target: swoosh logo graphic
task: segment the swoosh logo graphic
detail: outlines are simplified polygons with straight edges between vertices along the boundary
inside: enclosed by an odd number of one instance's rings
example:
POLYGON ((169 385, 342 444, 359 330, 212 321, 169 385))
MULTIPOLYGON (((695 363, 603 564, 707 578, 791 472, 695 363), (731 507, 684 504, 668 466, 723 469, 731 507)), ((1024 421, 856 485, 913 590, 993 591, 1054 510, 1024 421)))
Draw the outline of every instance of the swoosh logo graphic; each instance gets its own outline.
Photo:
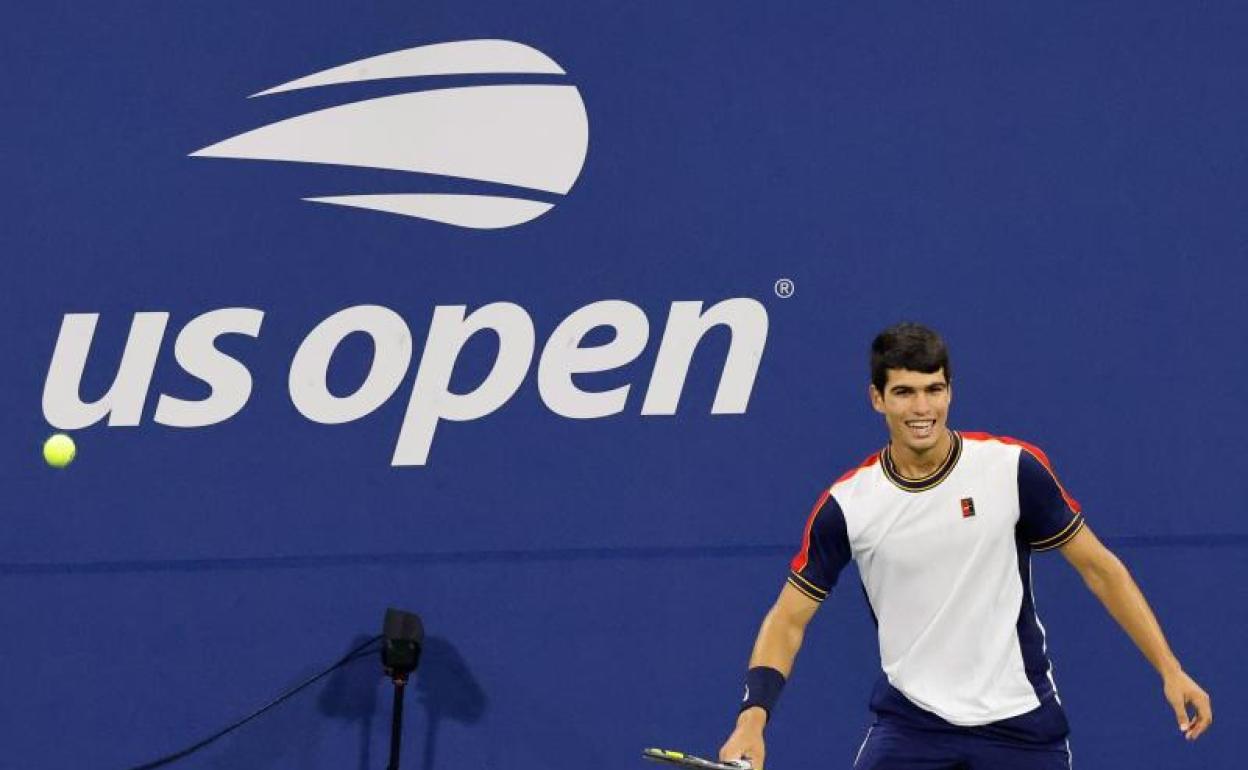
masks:
POLYGON ((425 194, 385 194, 379 195, 358 195, 304 198, 308 201, 374 210, 435 221, 475 229, 497 229, 522 224, 538 217, 553 208, 553 204, 516 198, 481 195, 425 194))
MULTIPOLYGON (((567 194, 580 174, 588 150, 588 118, 579 92, 574 86, 554 84, 503 84, 427 90, 369 99, 310 112, 257 128, 193 152, 190 156, 325 164, 405 171, 501 184, 559 195, 567 194)), ((535 49, 511 41, 479 40, 436 44, 379 55, 308 75, 255 94, 260 96, 308 88, 385 79, 455 74, 566 74, 553 60, 535 49)), ((474 229, 497 229, 529 222, 554 207, 551 203, 522 197, 409 192, 324 195, 304 198, 312 202, 385 212, 474 229)))
POLYGON ((505 40, 468 40, 422 46, 372 57, 318 72, 274 87, 253 95, 255 97, 312 87, 395 78, 443 75, 485 74, 539 74, 562 75, 566 73, 559 65, 542 52, 522 44, 505 40))

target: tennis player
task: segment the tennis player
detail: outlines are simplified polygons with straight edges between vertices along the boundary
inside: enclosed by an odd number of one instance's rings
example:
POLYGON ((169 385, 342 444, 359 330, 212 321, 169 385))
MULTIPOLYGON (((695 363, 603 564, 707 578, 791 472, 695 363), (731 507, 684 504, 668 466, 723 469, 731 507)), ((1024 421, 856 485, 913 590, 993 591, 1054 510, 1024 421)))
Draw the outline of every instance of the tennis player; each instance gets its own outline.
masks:
POLYGON ((1212 723, 1211 699, 1181 667, 1145 599, 1126 568, 1091 532, 1076 502, 1061 485, 1043 451, 1024 442, 985 434, 951 431, 946 424, 952 394, 949 357, 943 340, 933 331, 917 324, 900 324, 879 334, 872 344, 870 399, 888 427, 889 444, 836 481, 816 502, 780 596, 763 621, 754 646, 737 726, 720 750, 720 759, 749 759, 758 768, 765 762, 764 727, 792 668, 807 625, 850 559, 856 560, 877 629, 883 673, 869 700, 875 718, 853 762, 857 770, 1066 770, 1072 766, 1067 723, 1046 654, 1044 633, 1033 604, 1029 562, 1034 551, 1060 550, 1162 678, 1163 691, 1184 737, 1195 741, 1212 723))

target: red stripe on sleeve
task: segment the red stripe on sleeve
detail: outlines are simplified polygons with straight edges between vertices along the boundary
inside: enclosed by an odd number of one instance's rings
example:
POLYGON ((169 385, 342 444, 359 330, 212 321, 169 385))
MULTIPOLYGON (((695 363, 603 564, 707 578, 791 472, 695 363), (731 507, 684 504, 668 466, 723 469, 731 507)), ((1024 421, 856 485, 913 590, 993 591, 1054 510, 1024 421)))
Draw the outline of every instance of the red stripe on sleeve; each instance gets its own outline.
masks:
POLYGON ((793 557, 790 566, 793 571, 799 573, 808 565, 810 542, 813 526, 819 512, 831 494, 831 490, 825 490, 814 506, 808 518, 805 528, 800 551, 793 557))
POLYGON ((1081 506, 1075 498, 1069 494, 1058 478, 1047 455, 1037 446, 1015 438, 995 436, 987 433, 959 432, 965 438, 975 440, 994 440, 1009 445, 1018 446, 1029 453, 1043 465, 1055 481, 1064 500, 1070 509, 1076 513, 1081 513, 1081 506))
POLYGON ((860 471, 870 467, 876 463, 879 459, 880 454, 877 452, 866 458, 859 466, 848 471, 836 480, 833 485, 834 486, 848 480, 860 471))
MULTIPOLYGON (((819 511, 831 494, 831 489, 827 489, 821 496, 816 503, 809 516, 806 525, 802 541, 801 550, 793 557, 790 566, 793 571, 799 573, 808 565, 810 541, 813 526, 819 511)), ((833 487, 848 480, 861 470, 868 468, 875 464, 879 459, 880 454, 876 452, 864 460, 859 466, 848 471, 834 482, 833 487)))

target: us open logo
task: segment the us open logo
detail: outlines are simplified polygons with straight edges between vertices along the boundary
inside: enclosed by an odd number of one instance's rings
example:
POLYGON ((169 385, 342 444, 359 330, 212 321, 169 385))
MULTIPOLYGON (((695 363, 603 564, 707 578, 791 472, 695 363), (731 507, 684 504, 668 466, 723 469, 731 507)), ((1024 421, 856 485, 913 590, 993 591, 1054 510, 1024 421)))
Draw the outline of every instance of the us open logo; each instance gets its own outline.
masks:
MULTIPOLYGON (((616 299, 598 300, 570 311, 541 345, 533 315, 519 302, 497 301, 471 310, 463 304, 435 304, 419 345, 403 315, 383 305, 359 304, 336 311, 307 332, 289 362, 286 395, 302 417, 322 425, 341 425, 371 416, 408 382, 406 411, 396 430, 392 466, 426 466, 440 425, 480 420, 505 407, 533 372, 539 398, 555 416, 580 420, 607 418, 625 412, 633 385, 646 391, 638 412, 647 418, 676 414, 700 340, 720 326, 730 333, 710 414, 745 414, 768 338, 767 307, 753 298, 735 296, 708 305, 699 299, 674 301, 656 325, 638 304, 616 299), (344 339, 361 333, 371 338, 374 358, 364 380, 348 395, 329 388, 330 363, 344 339), (496 357, 477 387, 464 393, 450 386, 461 353, 476 334, 496 336, 496 357), (655 326, 662 328, 648 377, 599 390, 586 389, 578 375, 623 369, 644 353, 655 326), (609 342, 591 344, 587 338, 600 327, 613 330, 609 342)), ((425 89, 348 102, 284 119, 232 137, 192 153, 196 157, 298 162, 408 172, 425 190, 376 191, 340 190, 303 199, 330 205, 392 213, 467 228, 487 229, 513 227, 541 216, 572 188, 585 162, 589 123, 578 89, 555 81, 566 73, 545 54, 522 44, 500 40, 469 40, 412 48, 353 62, 269 88, 255 96, 350 83, 444 75, 542 75, 541 82, 425 89), (499 194, 445 194, 436 188, 449 177, 500 187, 499 194)), ((141 425, 172 312, 153 310, 135 313, 110 386, 94 400, 85 400, 81 392, 100 312, 65 313, 44 384, 42 407, 46 422, 60 430, 80 430, 106 420, 111 428, 141 425)), ((150 423, 186 429, 215 425, 236 417, 251 400, 254 378, 247 362, 216 347, 222 337, 241 336, 259 340, 267 311, 257 307, 220 307, 189 319, 177 334, 172 348, 177 368, 208 386, 206 398, 159 391, 150 423)))
MULTIPOLYGON (((422 90, 352 102, 295 116, 243 133, 191 153, 195 157, 300 162, 405 171, 507 185, 522 192, 505 195, 417 192, 318 195, 302 199, 323 204, 379 211, 473 229, 503 229, 528 222, 549 211, 555 204, 523 195, 523 190, 565 196, 581 172, 588 149, 588 118, 578 89, 570 84, 527 83, 458 87, 422 90)), ((302 89, 389 79, 455 75, 567 75, 554 60, 534 48, 508 40, 467 40, 421 46, 354 61, 293 80, 251 95, 255 98, 302 89)))

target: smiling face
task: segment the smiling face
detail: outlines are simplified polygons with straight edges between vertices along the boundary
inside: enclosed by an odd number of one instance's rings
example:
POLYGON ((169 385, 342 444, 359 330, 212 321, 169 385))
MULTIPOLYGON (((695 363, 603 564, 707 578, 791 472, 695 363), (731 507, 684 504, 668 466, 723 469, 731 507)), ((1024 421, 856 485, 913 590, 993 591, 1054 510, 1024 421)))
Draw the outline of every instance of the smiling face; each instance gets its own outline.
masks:
POLYGON ((932 450, 945 445, 947 434, 946 424, 951 397, 951 387, 944 369, 931 373, 925 373, 902 369, 889 369, 882 393, 874 384, 869 387, 873 408, 884 416, 893 447, 916 459, 927 457, 932 450))

